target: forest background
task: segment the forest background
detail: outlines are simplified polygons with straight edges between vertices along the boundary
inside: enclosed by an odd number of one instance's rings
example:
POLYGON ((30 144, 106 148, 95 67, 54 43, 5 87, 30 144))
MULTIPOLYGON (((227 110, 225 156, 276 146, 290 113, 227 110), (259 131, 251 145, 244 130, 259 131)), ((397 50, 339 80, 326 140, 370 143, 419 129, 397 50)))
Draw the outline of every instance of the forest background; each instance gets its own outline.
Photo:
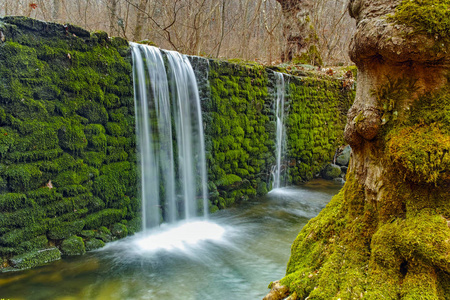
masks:
POLYGON ((267 65, 275 65, 288 61, 319 66, 346 65, 351 64, 348 54, 348 45, 355 29, 355 21, 351 19, 347 11, 347 0, 199 0, 0 0, 0 16, 11 15, 21 15, 47 21, 62 23, 69 23, 80 26, 90 31, 101 30, 105 31, 111 36, 119 36, 131 41, 146 41, 164 49, 175 50, 185 54, 219 58, 232 58, 255 61, 267 65))

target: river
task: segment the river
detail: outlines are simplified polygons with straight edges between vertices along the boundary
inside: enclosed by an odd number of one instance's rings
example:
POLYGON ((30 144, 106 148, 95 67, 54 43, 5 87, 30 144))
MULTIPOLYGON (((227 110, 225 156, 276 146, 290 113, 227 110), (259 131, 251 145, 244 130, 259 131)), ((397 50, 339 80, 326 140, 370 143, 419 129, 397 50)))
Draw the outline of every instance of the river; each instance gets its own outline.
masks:
POLYGON ((270 282, 283 277, 290 253, 290 247, 301 228, 322 209, 339 190, 343 185, 332 181, 315 180, 301 186, 276 189, 257 201, 251 201, 237 207, 223 210, 211 215, 208 220, 197 220, 172 226, 165 225, 145 235, 140 234, 107 244, 105 248, 77 257, 70 257, 30 270, 0 274, 0 299, 55 299, 59 300, 78 299, 140 299, 221 300, 236 299, 245 300, 262 299, 268 291, 267 286, 270 282))

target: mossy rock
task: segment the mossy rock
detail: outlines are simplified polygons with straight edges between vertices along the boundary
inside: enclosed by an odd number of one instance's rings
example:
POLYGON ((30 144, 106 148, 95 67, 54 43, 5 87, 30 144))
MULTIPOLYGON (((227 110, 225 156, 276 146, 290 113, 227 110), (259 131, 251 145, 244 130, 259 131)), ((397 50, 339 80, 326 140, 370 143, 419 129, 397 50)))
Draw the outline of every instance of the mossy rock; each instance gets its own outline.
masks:
POLYGON ((102 240, 93 238, 89 240, 85 242, 86 251, 90 251, 101 248, 105 246, 105 244, 102 240))
POLYGON ((17 269, 27 269, 42 265, 47 263, 61 259, 61 252, 56 248, 49 248, 51 249, 46 249, 30 252, 22 255, 14 256, 10 261, 11 266, 17 269))
POLYGON ((330 180, 336 178, 338 178, 341 174, 341 168, 337 165, 333 164, 329 164, 322 170, 321 174, 324 179, 326 179, 330 180))
POLYGON ((104 226, 103 226, 99 228, 95 235, 95 238, 100 239, 104 242, 110 242, 114 239, 113 238, 112 234, 110 230, 104 226))
POLYGON ((85 224, 84 220, 75 220, 77 221, 69 222, 50 222, 49 229, 47 236, 51 239, 55 240, 60 239, 66 239, 74 235, 78 235, 82 230, 83 229, 85 224))
POLYGON ((86 253, 85 245, 82 238, 77 236, 71 236, 63 241, 61 245, 61 250, 63 254, 69 256, 82 255, 86 253))
POLYGON ((127 226, 121 223, 117 223, 112 226, 111 233, 112 235, 119 239, 126 237, 128 235, 128 231, 127 226))
POLYGON ((136 233, 142 230, 142 220, 140 217, 136 217, 128 222, 126 225, 128 232, 129 235, 131 235, 136 233))

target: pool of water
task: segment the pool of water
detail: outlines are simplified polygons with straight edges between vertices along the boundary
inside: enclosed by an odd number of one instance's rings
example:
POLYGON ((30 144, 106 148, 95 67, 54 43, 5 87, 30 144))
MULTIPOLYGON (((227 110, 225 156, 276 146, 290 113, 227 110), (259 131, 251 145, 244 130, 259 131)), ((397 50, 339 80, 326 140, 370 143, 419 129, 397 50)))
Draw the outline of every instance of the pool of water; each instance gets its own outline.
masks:
POLYGON ((198 220, 173 226, 166 225, 145 234, 141 233, 116 242, 108 243, 106 247, 79 257, 70 257, 35 269, 18 272, 0 274, 0 299, 135 299, 171 299, 194 300, 261 299, 268 293, 267 284, 283 277, 290 252, 290 247, 300 229, 328 203, 332 196, 338 192, 342 185, 331 181, 316 180, 299 187, 292 187, 277 189, 255 202, 250 202, 235 208, 220 211, 210 216, 208 220, 198 220))

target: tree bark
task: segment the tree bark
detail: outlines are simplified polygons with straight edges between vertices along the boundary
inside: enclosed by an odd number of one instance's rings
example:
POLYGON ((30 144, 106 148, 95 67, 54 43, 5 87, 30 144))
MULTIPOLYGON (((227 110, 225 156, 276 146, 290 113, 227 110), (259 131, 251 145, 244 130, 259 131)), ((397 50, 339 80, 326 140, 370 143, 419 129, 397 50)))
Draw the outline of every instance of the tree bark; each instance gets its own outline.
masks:
POLYGON ((117 0, 110 0, 108 1, 109 19, 109 32, 110 36, 114 36, 119 34, 118 27, 117 6, 117 0))
MULTIPOLYGON (((357 20, 357 30, 350 47, 350 55, 358 68, 356 99, 348 114, 345 138, 352 147, 352 156, 346 181, 342 190, 317 217, 311 220, 302 230, 293 245, 286 275, 281 281, 297 299, 425 299, 450 299, 450 89, 450 55, 447 50, 450 43, 447 35, 438 33, 429 34, 416 24, 394 21, 398 6, 408 2, 381 0, 351 0, 349 7, 350 14, 357 20)), ((434 10, 437 6, 414 2, 424 10, 434 10)))
POLYGON ((282 62, 290 61, 294 58, 302 56, 300 54, 307 52, 311 41, 310 15, 313 7, 313 4, 311 0, 277 0, 281 6, 284 19, 283 28, 284 43, 281 58, 282 62))
POLYGON ((147 5, 149 0, 140 0, 137 8, 136 21, 133 33, 133 39, 134 41, 138 41, 142 40, 142 32, 143 28, 146 23, 146 19, 145 17, 147 5))

